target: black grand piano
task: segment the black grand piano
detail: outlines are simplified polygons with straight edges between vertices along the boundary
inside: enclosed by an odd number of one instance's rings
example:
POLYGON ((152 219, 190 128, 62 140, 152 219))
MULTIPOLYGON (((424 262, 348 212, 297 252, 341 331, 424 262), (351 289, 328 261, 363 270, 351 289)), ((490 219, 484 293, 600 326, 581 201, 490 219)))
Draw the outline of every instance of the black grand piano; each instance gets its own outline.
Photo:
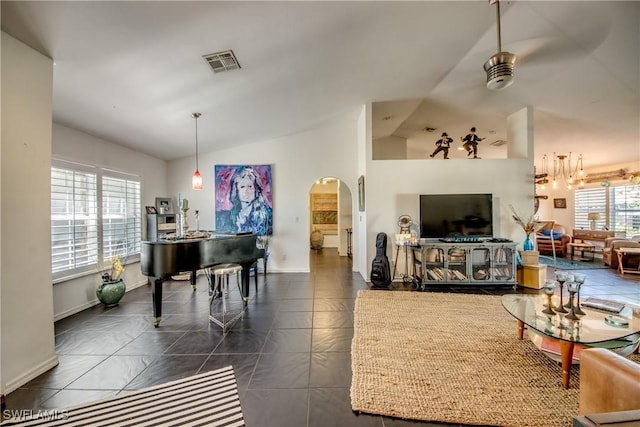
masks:
POLYGON ((252 234, 239 235, 219 234, 214 234, 210 237, 194 239, 143 241, 141 249, 141 266, 142 274, 146 275, 152 283, 152 295, 154 315, 154 326, 158 327, 161 320, 162 308, 162 296, 163 280, 182 272, 191 272, 191 285, 195 288, 196 274, 197 270, 221 264, 232 263, 241 265, 243 269, 241 275, 243 297, 249 297, 249 271, 252 265, 259 259, 265 257, 265 250, 257 247, 257 236, 252 234))

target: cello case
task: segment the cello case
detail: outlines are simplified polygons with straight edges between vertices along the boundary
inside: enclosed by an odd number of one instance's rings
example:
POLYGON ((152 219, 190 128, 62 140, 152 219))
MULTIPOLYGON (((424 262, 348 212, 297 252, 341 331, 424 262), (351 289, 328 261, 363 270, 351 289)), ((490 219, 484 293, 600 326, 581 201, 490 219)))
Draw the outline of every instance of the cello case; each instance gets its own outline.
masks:
POLYGON ((390 270, 390 266, 388 258, 386 254, 387 246, 387 235, 383 232, 379 232, 376 238, 376 255, 372 262, 370 278, 373 288, 388 288, 392 281, 390 270))

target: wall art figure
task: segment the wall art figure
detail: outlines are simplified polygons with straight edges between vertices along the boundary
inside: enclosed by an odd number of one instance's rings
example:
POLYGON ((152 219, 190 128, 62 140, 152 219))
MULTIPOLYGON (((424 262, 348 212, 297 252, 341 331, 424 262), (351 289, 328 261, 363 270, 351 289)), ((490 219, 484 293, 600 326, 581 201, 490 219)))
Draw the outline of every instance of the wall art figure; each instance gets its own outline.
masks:
POLYGON ((215 200, 216 232, 245 233, 249 232, 260 236, 273 234, 273 214, 271 165, 215 165, 214 175, 215 179, 215 200))

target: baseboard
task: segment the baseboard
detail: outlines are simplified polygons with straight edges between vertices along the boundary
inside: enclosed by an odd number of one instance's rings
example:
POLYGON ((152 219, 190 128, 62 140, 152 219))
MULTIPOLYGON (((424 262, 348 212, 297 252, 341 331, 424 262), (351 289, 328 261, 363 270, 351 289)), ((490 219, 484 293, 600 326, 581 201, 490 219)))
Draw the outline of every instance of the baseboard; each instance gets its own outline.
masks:
POLYGON ((52 357, 43 362, 16 378, 6 382, 5 385, 5 393, 8 394, 56 366, 59 364, 58 359, 56 355, 53 355, 52 357))
MULTIPOLYGON (((63 312, 54 315, 54 322, 65 318, 78 313, 101 303, 97 298, 94 299, 83 304, 72 308, 63 312)), ((137 288, 148 284, 148 280, 143 280, 136 283, 129 285, 128 283, 126 286, 126 292, 130 291, 137 288)))

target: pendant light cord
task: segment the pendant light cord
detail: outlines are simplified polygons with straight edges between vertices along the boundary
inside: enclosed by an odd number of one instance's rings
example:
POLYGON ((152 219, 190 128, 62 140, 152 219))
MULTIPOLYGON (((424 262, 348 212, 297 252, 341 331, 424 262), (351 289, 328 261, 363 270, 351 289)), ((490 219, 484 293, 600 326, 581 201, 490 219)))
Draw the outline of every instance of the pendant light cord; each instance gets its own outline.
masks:
POLYGON ((196 157, 195 155, 196 161, 196 171, 199 171, 198 154, 198 123, 198 118, 202 115, 199 113, 193 113, 191 116, 195 118, 195 132, 196 152, 196 157))

